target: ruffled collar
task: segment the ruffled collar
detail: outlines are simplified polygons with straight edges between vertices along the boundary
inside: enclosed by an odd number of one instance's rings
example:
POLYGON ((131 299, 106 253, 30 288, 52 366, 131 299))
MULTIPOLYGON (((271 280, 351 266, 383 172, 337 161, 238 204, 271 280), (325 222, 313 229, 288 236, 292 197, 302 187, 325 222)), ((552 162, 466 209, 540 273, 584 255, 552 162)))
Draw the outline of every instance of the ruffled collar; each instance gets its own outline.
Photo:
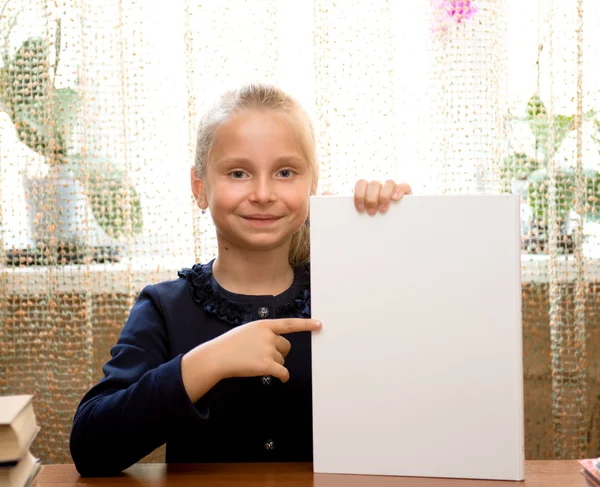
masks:
MULTIPOLYGON (((250 296, 231 293, 220 286, 213 276, 212 268, 213 260, 205 264, 196 264, 189 268, 182 269, 177 273, 180 278, 186 279, 193 299, 200 308, 207 313, 213 315, 232 326, 236 326, 252 321, 252 304, 260 302, 261 296, 250 296)), ((276 305, 276 314, 278 318, 292 317, 307 318, 311 317, 310 296, 310 264, 305 264, 294 269, 294 280, 290 288, 279 295, 274 297, 276 305)))

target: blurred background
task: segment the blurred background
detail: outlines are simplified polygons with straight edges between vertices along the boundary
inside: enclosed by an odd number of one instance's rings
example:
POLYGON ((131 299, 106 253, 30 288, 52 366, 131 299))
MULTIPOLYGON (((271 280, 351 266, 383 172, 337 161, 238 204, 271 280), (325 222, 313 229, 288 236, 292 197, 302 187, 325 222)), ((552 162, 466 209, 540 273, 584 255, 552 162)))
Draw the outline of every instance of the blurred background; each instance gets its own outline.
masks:
MULTIPOLYGON (((400 1, 186 0, 156 1, 114 0, 0 0, 0 394, 33 393, 42 430, 33 448, 44 463, 69 463, 68 439, 74 411, 83 394, 97 380, 139 291, 146 284, 176 277, 176 270, 213 258, 216 244, 209 214, 201 215, 193 205, 189 181, 198 118, 225 89, 256 80, 278 84, 301 102, 314 120, 322 175, 319 189, 348 195, 360 177, 409 181, 417 194, 518 193, 522 198, 522 263, 527 459, 576 458, 600 455, 600 122, 600 4, 594 0, 446 0, 400 1)), ((165 460, 160 448, 145 461, 165 460)))

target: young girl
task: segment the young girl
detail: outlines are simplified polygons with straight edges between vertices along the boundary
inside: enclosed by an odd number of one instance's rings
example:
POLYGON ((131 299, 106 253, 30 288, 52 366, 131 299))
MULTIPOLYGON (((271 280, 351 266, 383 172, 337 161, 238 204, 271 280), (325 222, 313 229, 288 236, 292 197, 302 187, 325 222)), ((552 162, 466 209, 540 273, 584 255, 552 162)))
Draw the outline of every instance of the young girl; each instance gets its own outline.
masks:
MULTIPOLYGON (((84 396, 75 414, 70 446, 76 469, 84 476, 112 475, 130 466, 166 442, 166 462, 225 462, 312 461, 311 332, 317 332, 322 324, 310 317, 309 230, 308 221, 309 197, 316 192, 318 177, 314 136, 309 118, 295 101, 276 87, 253 85, 225 94, 199 125, 195 165, 191 177, 194 197, 202 211, 209 209, 217 230, 218 256, 212 262, 179 271, 179 279, 144 287, 105 366, 103 379, 84 396)), ((360 181, 356 184, 354 201, 358 212, 384 213, 392 202, 411 192, 409 185, 360 181)))

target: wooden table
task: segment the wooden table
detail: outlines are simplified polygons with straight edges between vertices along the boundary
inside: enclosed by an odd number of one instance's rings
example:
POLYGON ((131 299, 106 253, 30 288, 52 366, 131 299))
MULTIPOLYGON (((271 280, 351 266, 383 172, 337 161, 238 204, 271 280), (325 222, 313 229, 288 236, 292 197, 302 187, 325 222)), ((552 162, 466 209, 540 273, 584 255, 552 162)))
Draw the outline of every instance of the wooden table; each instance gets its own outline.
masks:
POLYGON ((168 486, 263 487, 401 487, 499 487, 503 486, 524 487, 586 487, 586 482, 576 461, 527 461, 526 466, 526 482, 473 481, 473 480, 414 478, 319 474, 312 474, 312 464, 224 464, 190 465, 138 464, 125 471, 121 476, 106 478, 80 478, 73 465, 45 465, 39 478, 39 487, 128 486, 168 486))

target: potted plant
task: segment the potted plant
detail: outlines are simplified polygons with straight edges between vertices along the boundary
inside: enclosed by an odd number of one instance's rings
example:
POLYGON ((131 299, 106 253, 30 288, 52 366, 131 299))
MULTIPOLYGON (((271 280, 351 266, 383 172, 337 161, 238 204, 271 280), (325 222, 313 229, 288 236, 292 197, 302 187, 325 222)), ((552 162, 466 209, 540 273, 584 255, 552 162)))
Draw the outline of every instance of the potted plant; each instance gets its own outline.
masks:
POLYGON ((12 56, 4 54, 4 67, 0 73, 0 101, 14 123, 19 140, 44 158, 47 174, 26 179, 26 188, 30 204, 30 226, 37 248, 9 253, 9 259, 21 264, 58 264, 118 260, 124 237, 137 235, 142 229, 142 215, 139 195, 128 180, 125 168, 101 154, 76 153, 71 144, 72 136, 77 120, 77 109, 80 101, 77 91, 67 88, 56 88, 54 82, 60 58, 60 21, 57 25, 55 62, 51 67, 49 43, 44 38, 34 37, 26 39, 12 56))
MULTIPOLYGON (((556 209, 556 218, 560 232, 558 241, 559 249, 566 254, 573 251, 573 241, 570 220, 575 211, 574 189, 579 182, 573 169, 562 167, 555 171, 554 187, 550 178, 550 164, 567 137, 576 128, 575 116, 556 114, 551 124, 544 104, 537 93, 530 98, 527 106, 526 121, 534 137, 534 145, 530 154, 519 152, 513 152, 505 159, 501 168, 501 177, 504 192, 519 192, 526 200, 530 213, 525 218, 524 227, 525 231, 522 237, 522 249, 528 253, 546 253, 548 249, 551 201, 556 209)), ((600 210, 600 172, 588 168, 583 171, 584 199, 585 219, 592 220, 598 219, 600 210)), ((584 120, 589 121, 594 117, 594 112, 589 112, 584 115, 584 120)))

